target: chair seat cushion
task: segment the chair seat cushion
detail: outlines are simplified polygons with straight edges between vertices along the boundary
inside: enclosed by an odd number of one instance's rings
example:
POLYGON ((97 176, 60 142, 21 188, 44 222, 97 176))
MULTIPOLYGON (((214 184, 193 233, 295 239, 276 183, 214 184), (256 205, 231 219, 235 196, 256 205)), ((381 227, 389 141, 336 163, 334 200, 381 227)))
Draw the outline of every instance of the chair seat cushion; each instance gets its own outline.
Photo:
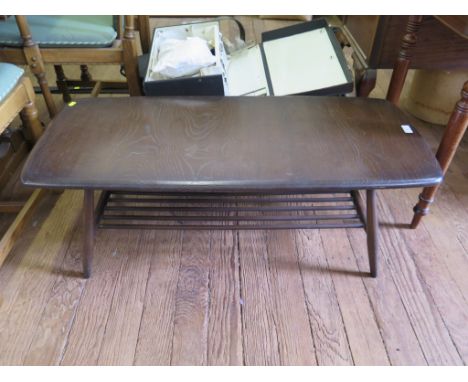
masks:
POLYGON ((6 97, 13 89, 16 85, 23 74, 24 70, 12 64, 4 63, 0 63, 0 102, 2 102, 6 97))
MULTIPOLYGON (((27 16, 27 18, 33 41, 39 44, 40 47, 55 47, 59 48, 106 47, 110 46, 116 38, 117 34, 113 26, 113 16, 27 16)), ((0 23, 0 46, 22 46, 22 40, 14 17, 10 17, 5 21, 0 23)))

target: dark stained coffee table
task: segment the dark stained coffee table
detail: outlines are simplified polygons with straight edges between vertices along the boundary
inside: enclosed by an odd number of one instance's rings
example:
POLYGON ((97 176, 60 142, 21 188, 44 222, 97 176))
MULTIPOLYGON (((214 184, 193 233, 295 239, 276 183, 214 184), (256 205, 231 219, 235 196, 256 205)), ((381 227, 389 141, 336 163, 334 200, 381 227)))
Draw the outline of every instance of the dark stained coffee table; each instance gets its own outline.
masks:
POLYGON ((233 97, 155 98, 145 97, 88 99, 64 110, 55 118, 30 155, 22 174, 23 184, 34 187, 84 190, 84 210, 85 242, 83 262, 85 277, 89 277, 96 228, 182 229, 285 229, 366 228, 371 275, 375 277, 377 273, 376 259, 378 226, 375 193, 375 189, 430 186, 441 182, 442 173, 434 155, 414 127, 416 122, 390 103, 382 100, 334 97, 233 97), (358 190, 367 190, 365 214, 358 190), (95 190, 103 190, 95 209, 94 196, 95 190))

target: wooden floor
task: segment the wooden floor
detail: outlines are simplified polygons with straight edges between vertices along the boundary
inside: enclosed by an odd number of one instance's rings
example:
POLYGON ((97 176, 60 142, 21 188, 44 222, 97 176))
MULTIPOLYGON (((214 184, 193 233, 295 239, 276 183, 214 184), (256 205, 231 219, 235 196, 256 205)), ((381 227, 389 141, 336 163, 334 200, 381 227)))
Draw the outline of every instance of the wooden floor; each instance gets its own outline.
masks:
MULTIPOLYGON (((468 361, 468 143, 465 137, 430 213, 416 230, 407 229, 419 189, 378 192, 378 210, 381 221, 380 253, 381 271, 377 280, 367 277, 368 268, 365 234, 362 230, 220 232, 198 231, 98 231, 92 279, 80 279, 82 242, 81 216, 82 192, 72 191, 50 195, 42 201, 23 235, 0 270, 0 364, 7 365, 243 365, 464 365, 468 361)), ((442 127, 425 124, 421 132, 435 150, 443 131, 442 127)), ((379 72, 378 85, 372 96, 384 96, 389 73, 379 72)), ((22 195, 16 175, 8 191, 15 196, 22 195)), ((9 219, 1 218, 0 231, 5 229, 9 219)))

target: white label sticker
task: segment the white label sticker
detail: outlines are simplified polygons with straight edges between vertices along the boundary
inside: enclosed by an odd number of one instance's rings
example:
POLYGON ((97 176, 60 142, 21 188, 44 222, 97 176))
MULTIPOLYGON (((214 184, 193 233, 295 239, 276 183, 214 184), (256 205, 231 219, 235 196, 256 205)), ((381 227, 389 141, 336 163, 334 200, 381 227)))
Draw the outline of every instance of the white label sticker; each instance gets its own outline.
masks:
POLYGON ((404 132, 404 133, 408 134, 412 134, 413 132, 413 130, 411 126, 406 124, 402 124, 404 125, 401 125, 401 127, 404 132))

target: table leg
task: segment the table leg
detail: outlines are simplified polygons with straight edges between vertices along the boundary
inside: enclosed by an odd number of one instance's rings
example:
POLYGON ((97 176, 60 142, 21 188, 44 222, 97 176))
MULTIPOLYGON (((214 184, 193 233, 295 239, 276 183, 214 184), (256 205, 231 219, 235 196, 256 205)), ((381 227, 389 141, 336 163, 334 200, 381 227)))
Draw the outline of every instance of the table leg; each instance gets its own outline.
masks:
POLYGON ((83 274, 84 278, 89 278, 91 273, 91 265, 92 261, 95 231, 94 201, 94 190, 84 190, 84 209, 83 213, 84 239, 84 245, 82 261, 83 261, 83 274))
MULTIPOLYGON (((457 103, 446 128, 438 149, 436 156, 442 169, 444 176, 455 154, 459 144, 468 126, 468 81, 466 81, 461 93, 462 98, 457 103)), ((429 205, 433 202, 435 193, 440 185, 429 187, 424 188, 419 197, 419 201, 414 208, 414 215, 411 224, 411 228, 416 228, 423 216, 427 214, 429 210, 429 205)))
POLYGON ((370 273, 373 278, 377 277, 377 261, 378 239, 378 223, 376 205, 376 190, 367 190, 366 201, 367 207, 366 211, 367 215, 366 223, 367 241, 368 252, 370 268, 370 273))

